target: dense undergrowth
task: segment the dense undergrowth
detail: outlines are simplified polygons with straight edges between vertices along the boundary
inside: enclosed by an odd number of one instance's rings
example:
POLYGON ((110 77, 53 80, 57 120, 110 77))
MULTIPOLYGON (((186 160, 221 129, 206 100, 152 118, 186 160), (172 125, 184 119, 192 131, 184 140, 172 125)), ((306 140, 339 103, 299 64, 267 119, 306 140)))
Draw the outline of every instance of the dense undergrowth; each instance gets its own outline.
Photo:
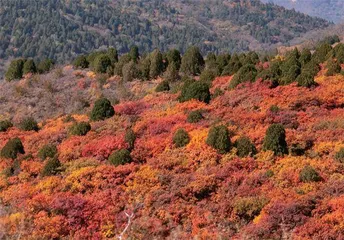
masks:
MULTIPOLYGON (((3 121, 0 136, 1 156, 0 165, 0 235, 5 238, 34 238, 51 239, 58 238, 93 239, 114 238, 121 235, 130 217, 130 226, 122 235, 131 239, 282 239, 339 239, 344 237, 342 214, 344 206, 343 148, 344 120, 344 77, 337 71, 328 74, 328 62, 342 63, 342 46, 321 45, 313 55, 308 50, 291 52, 284 56, 274 56, 264 60, 252 53, 229 58, 221 69, 218 56, 208 56, 204 64, 199 58, 192 59, 192 64, 181 61, 181 71, 199 71, 201 77, 179 77, 167 82, 169 86, 158 92, 154 89, 162 82, 169 66, 151 65, 160 71, 156 80, 137 80, 142 74, 127 82, 118 76, 104 78, 88 69, 73 69, 69 66, 64 67, 54 81, 54 85, 67 84, 59 94, 51 92, 51 96, 63 99, 61 109, 71 109, 68 114, 61 112, 57 117, 32 115, 39 120, 38 129, 27 131, 19 128, 21 118, 14 113, 13 125, 3 121), (70 101, 62 96, 64 91, 71 94, 79 91, 90 102, 75 112, 70 101), (113 95, 121 86, 127 94, 113 95)), ((55 70, 47 75, 28 75, 22 80, 3 83, 2 87, 24 86, 27 92, 38 91, 34 86, 44 85, 46 80, 55 70)), ((145 58, 139 56, 130 66, 139 66, 145 58)), ((16 104, 30 97, 18 95, 16 104)))

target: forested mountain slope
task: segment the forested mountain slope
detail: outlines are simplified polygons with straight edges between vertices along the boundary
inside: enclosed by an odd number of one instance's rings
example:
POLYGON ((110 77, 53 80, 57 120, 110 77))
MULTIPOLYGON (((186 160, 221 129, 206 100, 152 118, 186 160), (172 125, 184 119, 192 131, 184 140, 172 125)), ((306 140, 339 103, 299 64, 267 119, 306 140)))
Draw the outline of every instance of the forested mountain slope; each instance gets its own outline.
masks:
POLYGON ((234 51, 253 49, 258 49, 275 44, 284 44, 294 38, 314 29, 322 29, 330 24, 326 21, 318 18, 310 17, 300 13, 270 4, 263 4, 257 0, 196 1, 192 0, 161 1, 155 0, 141 1, 129 0, 92 0, 78 1, 56 0, 47 1, 43 0, 32 1, 20 0, 0 0, 0 58, 21 57, 50 58, 60 62, 73 58, 75 55, 104 47, 113 46, 121 52, 126 52, 132 44, 139 46, 141 51, 149 51, 155 48, 165 50, 174 47, 182 51, 192 44, 199 46, 204 53, 208 51, 234 51))

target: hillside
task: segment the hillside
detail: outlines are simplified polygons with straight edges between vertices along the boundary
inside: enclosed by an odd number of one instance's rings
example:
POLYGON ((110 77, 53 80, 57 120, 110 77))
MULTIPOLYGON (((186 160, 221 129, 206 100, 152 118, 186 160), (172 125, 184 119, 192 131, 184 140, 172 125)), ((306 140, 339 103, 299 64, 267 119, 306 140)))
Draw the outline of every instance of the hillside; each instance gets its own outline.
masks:
POLYGON ((271 3, 271 2, 284 7, 288 9, 294 9, 301 12, 311 16, 319 17, 335 23, 343 23, 344 19, 344 13, 343 15, 344 7, 344 2, 341 0, 311 0, 313 1, 305 0, 262 0, 262 2, 271 3))
POLYGON ((185 1, 180 0, 174 1, 166 0, 162 1, 152 0, 145 1, 125 0, 98 0, 76 1, 56 0, 50 1, 38 0, 34 2, 23 0, 1 0, 0 15, 0 21, 2 25, 0 29, 0 58, 5 59, 15 57, 33 57, 39 60, 50 58, 60 62, 72 59, 78 54, 90 52, 95 49, 106 48, 110 46, 116 47, 121 53, 127 52, 132 45, 137 45, 142 52, 151 51, 156 48, 163 50, 176 48, 183 52, 190 45, 198 45, 204 53, 211 51, 244 51, 271 47, 271 44, 286 44, 291 40, 312 30, 325 28, 331 24, 323 19, 310 17, 300 13, 269 4, 263 4, 257 0, 195 1, 191 0, 185 1))
MULTIPOLYGON (((157 72, 164 62, 162 55, 155 51, 146 57, 151 61, 148 69, 151 79, 128 78, 135 67, 140 68, 146 58, 132 50, 129 55, 132 61, 123 66, 124 77, 99 73, 98 63, 114 52, 100 53, 90 69, 84 64, 94 53, 67 66, 57 68, 44 74, 27 74, 21 79, 0 83, 4 96, 1 100, 0 143, 0 239, 230 239, 340 239, 344 237, 342 215, 344 207, 344 141, 344 77, 341 72, 344 61, 344 44, 339 43, 333 48, 323 41, 312 51, 305 49, 301 52, 294 50, 283 55, 259 57, 256 53, 227 55, 208 55, 205 63, 197 48, 191 48, 178 60, 178 54, 167 54, 168 67, 157 72), (186 76, 185 71, 201 70, 200 76, 186 76), (180 77, 176 67, 180 60, 180 77)), ((119 63, 129 57, 125 53, 114 64, 116 69, 119 63)))

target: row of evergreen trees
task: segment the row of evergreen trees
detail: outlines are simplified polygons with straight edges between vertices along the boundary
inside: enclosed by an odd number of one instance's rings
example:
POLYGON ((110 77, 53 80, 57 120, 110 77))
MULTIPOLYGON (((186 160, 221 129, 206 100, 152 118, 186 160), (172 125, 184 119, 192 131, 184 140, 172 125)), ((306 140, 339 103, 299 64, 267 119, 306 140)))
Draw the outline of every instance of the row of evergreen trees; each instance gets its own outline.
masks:
MULTIPOLYGON (((164 78, 165 82, 158 91, 169 91, 168 83, 184 78, 184 85, 182 92, 189 87, 195 88, 205 89, 205 85, 210 86, 211 81, 218 76, 234 75, 229 87, 231 89, 244 82, 253 82, 259 79, 267 80, 273 82, 272 86, 285 85, 295 82, 300 86, 309 87, 316 85, 314 78, 320 69, 319 64, 325 62, 328 70, 326 74, 329 76, 340 72, 341 68, 340 64, 344 63, 344 44, 337 44, 334 48, 327 42, 320 42, 312 53, 310 49, 303 49, 301 52, 296 48, 283 56, 265 56, 259 55, 255 52, 251 52, 231 55, 228 53, 216 55, 212 52, 204 58, 198 48, 194 46, 188 48, 183 56, 176 48, 164 53, 158 50, 140 55, 138 47, 133 46, 128 53, 120 56, 115 48, 110 48, 106 51, 101 51, 93 52, 87 55, 78 56, 73 63, 74 67, 83 69, 89 68, 99 74, 118 75, 122 77, 124 81, 131 81, 134 79, 149 80, 160 76, 164 78), (193 82, 186 76, 195 76, 200 75, 200 83, 193 82)), ((6 74, 6 79, 9 81, 20 78, 27 73, 45 72, 50 69, 53 64, 51 60, 46 60, 39 63, 37 67, 33 60, 15 59, 11 64, 6 74)), ((189 91, 184 91, 181 101, 189 99, 188 95, 189 91)), ((203 101, 208 102, 210 97, 204 95, 198 99, 203 101)))
POLYGON ((40 74, 48 72, 53 67, 54 63, 51 59, 46 59, 36 64, 34 60, 30 59, 16 59, 11 62, 9 67, 5 75, 6 80, 9 81, 20 79, 25 75, 31 73, 31 74, 40 73, 40 74))

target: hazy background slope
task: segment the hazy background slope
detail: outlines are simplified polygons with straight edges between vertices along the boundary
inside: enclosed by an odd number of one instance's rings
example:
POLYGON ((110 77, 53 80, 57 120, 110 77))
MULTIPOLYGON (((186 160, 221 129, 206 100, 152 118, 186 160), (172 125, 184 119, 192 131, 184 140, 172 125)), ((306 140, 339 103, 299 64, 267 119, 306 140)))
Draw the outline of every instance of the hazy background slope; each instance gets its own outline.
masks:
POLYGON ((236 51, 267 48, 273 44, 283 44, 312 30, 325 28, 331 24, 322 19, 309 16, 271 4, 263 4, 257 0, 227 0, 223 1, 185 0, 147 0, 143 1, 131 0, 90 0, 80 1, 52 0, 48 1, 42 0, 31 1, 23 0, 0 0, 0 58, 4 59, 12 57, 33 57, 40 59, 47 57, 54 59, 60 62, 73 58, 75 55, 108 46, 114 46, 121 52, 126 52, 131 45, 136 44, 143 51, 150 51, 155 48, 163 50, 174 47, 182 51, 192 44, 198 45, 204 53, 208 51, 236 51))
POLYGON ((343 23, 344 19, 344 0, 262 0, 263 2, 268 3, 272 2, 290 9, 294 8, 296 10, 308 14, 308 15, 320 17, 326 19, 335 23, 343 23))

